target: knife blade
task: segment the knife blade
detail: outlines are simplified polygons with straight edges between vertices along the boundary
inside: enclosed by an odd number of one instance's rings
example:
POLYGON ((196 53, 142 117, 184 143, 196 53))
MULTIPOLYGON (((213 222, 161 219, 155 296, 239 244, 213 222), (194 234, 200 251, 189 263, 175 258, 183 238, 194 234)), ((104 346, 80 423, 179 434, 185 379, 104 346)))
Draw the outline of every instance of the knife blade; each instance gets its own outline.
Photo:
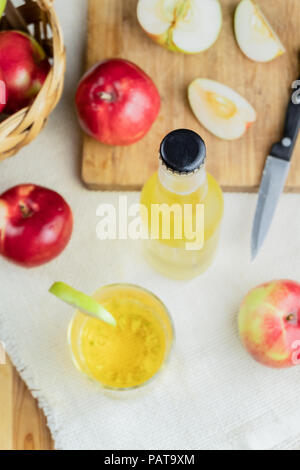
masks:
POLYGON ((257 205, 253 225, 251 243, 251 251, 252 261, 255 259, 264 242, 270 228, 281 193, 282 194, 289 171, 292 156, 299 132, 300 126, 300 79, 293 83, 293 92, 287 110, 283 137, 280 142, 276 143, 272 146, 271 153, 267 158, 260 187, 257 205))

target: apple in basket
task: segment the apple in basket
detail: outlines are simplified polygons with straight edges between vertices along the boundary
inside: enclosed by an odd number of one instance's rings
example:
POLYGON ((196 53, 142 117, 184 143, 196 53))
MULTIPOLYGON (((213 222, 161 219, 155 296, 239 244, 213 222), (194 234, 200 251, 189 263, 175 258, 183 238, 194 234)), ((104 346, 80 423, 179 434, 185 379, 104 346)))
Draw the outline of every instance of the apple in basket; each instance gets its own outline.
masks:
POLYGON ((46 188, 30 184, 24 184, 11 188, 0 196, 0 253, 9 260, 25 267, 33 267, 41 265, 55 258, 63 251, 70 239, 73 227, 73 218, 71 210, 69 206, 63 198, 58 193, 46 188))
POLYGON ((16 31, 4 31, 0 33, 0 66, 7 89, 8 97, 7 104, 4 111, 8 113, 13 113, 25 107, 30 105, 40 90, 47 77, 50 68, 50 64, 43 49, 33 38, 22 32, 16 31))
POLYGON ((256 360, 264 365, 275 368, 285 368, 300 364, 300 284, 296 282, 288 280, 280 280, 271 282, 261 285, 250 291, 244 300, 239 312, 239 331, 242 342, 246 349, 256 360))
POLYGON ((135 64, 123 59, 110 59, 97 64, 85 74, 79 84, 76 95, 76 103, 79 121, 82 128, 89 135, 105 144, 122 146, 132 144, 140 140, 146 135, 159 114, 160 106, 160 97, 157 89, 151 78, 135 64))

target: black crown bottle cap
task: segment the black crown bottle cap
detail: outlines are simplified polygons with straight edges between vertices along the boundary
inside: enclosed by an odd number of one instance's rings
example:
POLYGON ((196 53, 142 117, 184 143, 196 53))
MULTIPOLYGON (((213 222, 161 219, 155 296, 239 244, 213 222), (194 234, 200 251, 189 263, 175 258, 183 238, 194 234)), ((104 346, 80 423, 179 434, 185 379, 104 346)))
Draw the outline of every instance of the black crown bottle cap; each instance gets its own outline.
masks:
POLYGON ((190 173, 199 169, 205 161, 206 155, 206 147, 202 138, 196 132, 186 129, 180 129, 171 132, 163 139, 160 149, 160 153, 162 161, 167 167, 169 169, 175 172, 182 173, 190 173))

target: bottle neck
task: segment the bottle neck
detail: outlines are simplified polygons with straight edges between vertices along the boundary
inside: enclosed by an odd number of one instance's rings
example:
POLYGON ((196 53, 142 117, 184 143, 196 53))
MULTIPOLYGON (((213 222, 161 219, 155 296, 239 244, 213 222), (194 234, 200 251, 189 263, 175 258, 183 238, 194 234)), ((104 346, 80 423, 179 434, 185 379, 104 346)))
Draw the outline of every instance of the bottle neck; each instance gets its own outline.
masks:
POLYGON ((164 188, 173 193, 180 195, 187 195, 191 194, 200 189, 203 189, 203 198, 206 194, 207 188, 207 181, 205 165, 204 165, 197 171, 193 173, 189 174, 183 174, 173 173, 170 171, 160 162, 158 174, 160 182, 164 188))

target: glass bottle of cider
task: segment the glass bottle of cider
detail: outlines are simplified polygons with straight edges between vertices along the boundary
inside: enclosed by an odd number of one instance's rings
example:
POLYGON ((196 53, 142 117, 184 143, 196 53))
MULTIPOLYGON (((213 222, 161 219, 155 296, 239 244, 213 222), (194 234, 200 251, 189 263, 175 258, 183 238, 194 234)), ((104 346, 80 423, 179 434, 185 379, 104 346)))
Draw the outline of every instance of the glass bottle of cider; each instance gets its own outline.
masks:
POLYGON ((193 131, 185 129, 180 129, 172 132, 165 137, 160 148, 160 157, 159 170, 148 181, 143 188, 141 196, 141 216, 145 232, 144 248, 146 257, 153 267, 166 276, 177 279, 190 279, 204 272, 212 264, 218 244, 224 207, 222 190, 217 182, 205 169, 206 153, 206 146, 201 137, 193 131))

